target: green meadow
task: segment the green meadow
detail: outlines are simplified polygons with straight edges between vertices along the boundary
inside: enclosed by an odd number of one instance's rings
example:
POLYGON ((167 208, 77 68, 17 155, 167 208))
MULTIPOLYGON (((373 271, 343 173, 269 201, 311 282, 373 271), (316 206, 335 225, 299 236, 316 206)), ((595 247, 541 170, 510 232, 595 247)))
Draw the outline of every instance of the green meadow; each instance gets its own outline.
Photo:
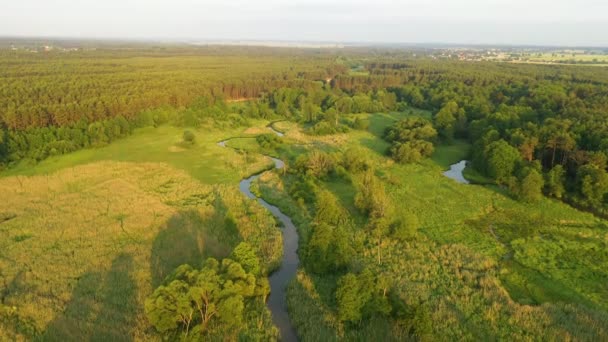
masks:
MULTIPOLYGON (((149 127, 138 129, 132 135, 103 147, 86 149, 62 156, 50 157, 35 165, 23 163, 4 172, 1 176, 13 176, 22 175, 26 176, 48 174, 66 168, 106 160, 141 163, 165 163, 173 167, 187 171, 191 176, 206 184, 233 184, 245 176, 265 168, 269 161, 258 155, 252 155, 240 154, 230 149, 224 149, 216 144, 222 140, 236 136, 247 136, 246 128, 218 127, 214 123, 210 123, 193 131, 196 137, 195 143, 191 146, 182 144, 182 135, 185 130, 167 125, 156 127, 149 127)), ((253 133, 264 129, 265 122, 252 122, 253 133)))

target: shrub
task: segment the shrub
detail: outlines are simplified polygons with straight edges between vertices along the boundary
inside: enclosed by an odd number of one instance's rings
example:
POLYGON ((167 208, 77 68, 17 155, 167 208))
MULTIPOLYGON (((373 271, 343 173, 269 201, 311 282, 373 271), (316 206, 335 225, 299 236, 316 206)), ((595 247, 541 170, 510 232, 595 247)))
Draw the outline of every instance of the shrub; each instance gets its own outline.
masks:
POLYGON ((184 143, 190 144, 194 144, 195 142, 196 137, 195 137, 194 133, 189 130, 185 130, 183 134, 183 139, 184 143))

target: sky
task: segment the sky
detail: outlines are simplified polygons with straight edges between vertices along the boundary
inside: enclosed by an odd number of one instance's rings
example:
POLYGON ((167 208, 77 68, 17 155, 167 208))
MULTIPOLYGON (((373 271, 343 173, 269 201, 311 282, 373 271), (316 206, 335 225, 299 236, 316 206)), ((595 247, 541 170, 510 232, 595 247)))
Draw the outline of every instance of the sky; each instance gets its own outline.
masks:
POLYGON ((79 0, 0 0, 0 36, 144 39, 175 40, 267 40, 325 42, 425 43, 590 46, 608 46, 608 0, 329 0, 79 0))

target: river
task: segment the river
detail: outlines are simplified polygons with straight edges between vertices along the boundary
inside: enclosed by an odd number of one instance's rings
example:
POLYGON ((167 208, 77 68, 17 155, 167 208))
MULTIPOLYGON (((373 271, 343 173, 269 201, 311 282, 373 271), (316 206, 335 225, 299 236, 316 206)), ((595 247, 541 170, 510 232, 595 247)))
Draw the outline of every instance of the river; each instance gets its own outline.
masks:
MULTIPOLYGON (((280 267, 269 276, 269 280, 271 291, 267 302, 267 306, 272 314, 273 323, 279 328, 282 341, 297 341, 297 336, 291 322, 287 311, 286 290, 289 281, 295 277, 299 263, 299 258, 297 253, 298 245, 298 236, 296 228, 290 217, 281 212, 278 207, 270 204, 252 193, 250 189, 251 183, 257 179, 265 171, 249 177, 240 181, 239 186, 240 191, 247 197, 251 199, 257 199, 258 202, 272 213, 272 215, 282 223, 283 256, 280 267)), ((273 161, 276 169, 282 169, 285 165, 283 161, 276 158, 270 157, 273 161)), ((222 147, 226 147, 226 141, 222 141, 217 144, 222 147)), ((278 136, 280 132, 273 130, 278 136)))
POLYGON ((283 135, 285 134, 275 129, 272 124, 269 124, 270 125, 266 126, 278 136, 281 137, 285 136, 283 135))

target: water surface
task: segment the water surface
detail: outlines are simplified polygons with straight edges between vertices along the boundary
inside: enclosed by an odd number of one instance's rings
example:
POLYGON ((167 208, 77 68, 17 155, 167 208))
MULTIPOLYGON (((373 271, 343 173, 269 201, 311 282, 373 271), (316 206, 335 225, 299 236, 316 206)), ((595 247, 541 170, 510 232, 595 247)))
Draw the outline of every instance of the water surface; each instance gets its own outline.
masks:
POLYGON ((459 162, 450 166, 450 170, 444 172, 443 174, 447 177, 452 179, 460 183, 465 184, 469 184, 470 182, 463 176, 463 172, 468 162, 469 161, 463 160, 459 162))

